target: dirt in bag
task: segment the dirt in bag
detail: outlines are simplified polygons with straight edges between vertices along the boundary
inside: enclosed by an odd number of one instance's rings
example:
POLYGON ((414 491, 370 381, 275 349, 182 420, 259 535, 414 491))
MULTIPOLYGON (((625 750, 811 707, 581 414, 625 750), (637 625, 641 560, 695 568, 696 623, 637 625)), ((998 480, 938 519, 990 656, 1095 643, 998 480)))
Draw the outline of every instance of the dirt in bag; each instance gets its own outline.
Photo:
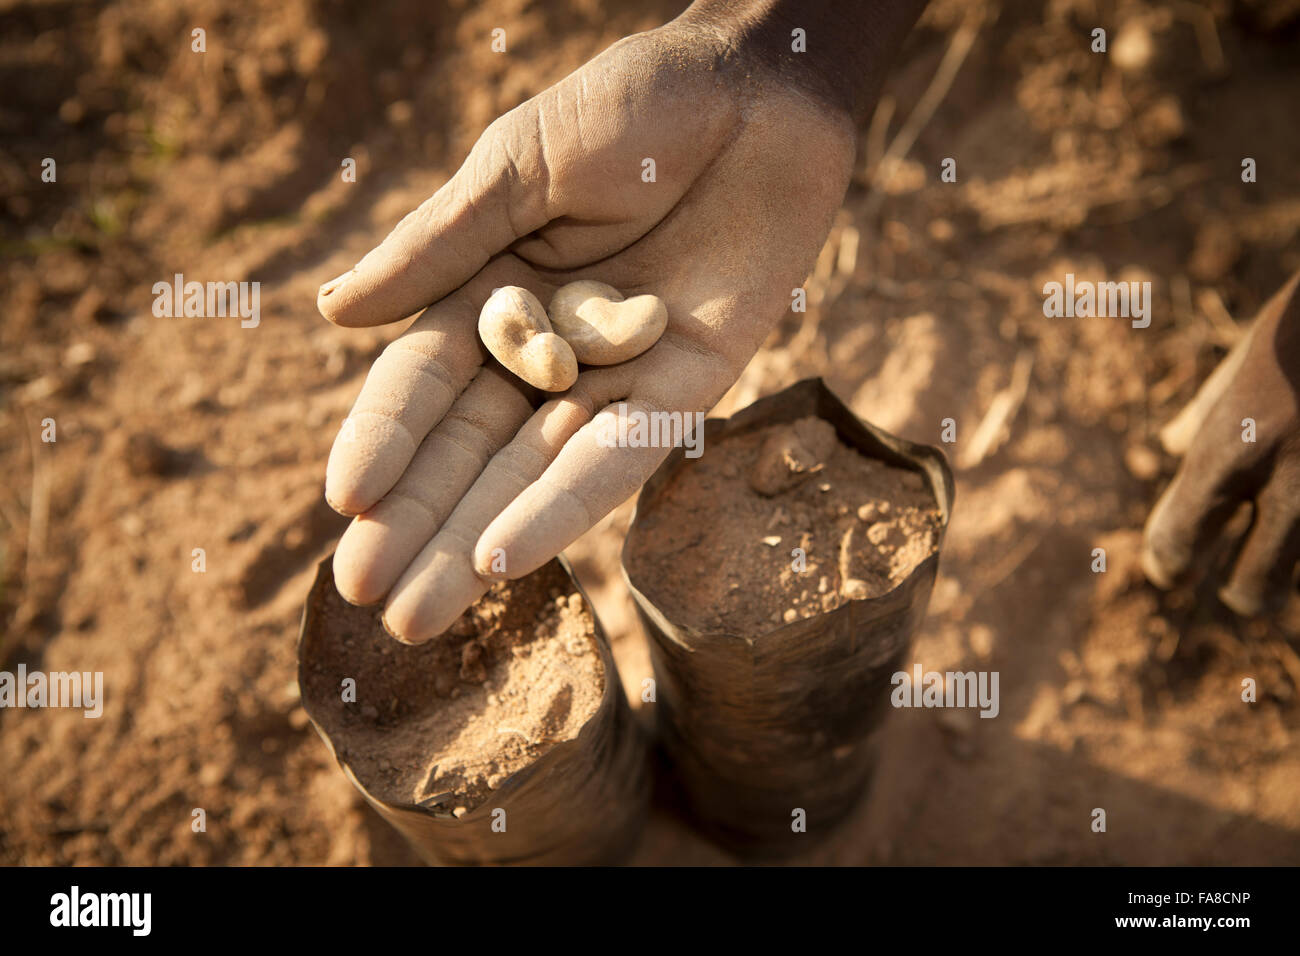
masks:
POLYGON ((638 517, 639 528, 629 547, 628 566, 639 586, 676 622, 706 631, 758 632, 833 610, 850 600, 876 597, 893 589, 938 547, 942 516, 923 474, 866 457, 840 440, 830 422, 812 416, 720 438, 705 447, 702 457, 686 462, 638 517))
POLYGON ((378 607, 352 607, 332 587, 326 588, 319 614, 323 636, 319 653, 303 678, 305 698, 338 703, 317 716, 340 756, 375 797, 390 803, 442 806, 459 814, 480 804, 511 775, 528 767, 560 742, 574 739, 600 706, 606 678, 590 608, 561 569, 551 565, 521 580, 498 583, 444 634, 417 648, 397 642, 384 631, 378 607), (344 702, 342 682, 347 676, 356 679, 355 702, 344 702))

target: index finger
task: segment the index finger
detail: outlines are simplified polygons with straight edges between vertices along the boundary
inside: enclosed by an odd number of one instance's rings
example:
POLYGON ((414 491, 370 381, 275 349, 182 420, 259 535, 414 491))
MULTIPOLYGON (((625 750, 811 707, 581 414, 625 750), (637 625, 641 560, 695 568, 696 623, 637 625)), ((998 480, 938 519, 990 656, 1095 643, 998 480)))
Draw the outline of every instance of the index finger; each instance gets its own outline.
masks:
POLYGON ((502 117, 488 127, 456 174, 433 196, 402 219, 384 241, 347 272, 319 287, 317 309, 330 321, 345 327, 373 326, 400 320, 458 288, 512 242, 547 223, 545 169, 534 115, 537 108, 529 102, 502 117))

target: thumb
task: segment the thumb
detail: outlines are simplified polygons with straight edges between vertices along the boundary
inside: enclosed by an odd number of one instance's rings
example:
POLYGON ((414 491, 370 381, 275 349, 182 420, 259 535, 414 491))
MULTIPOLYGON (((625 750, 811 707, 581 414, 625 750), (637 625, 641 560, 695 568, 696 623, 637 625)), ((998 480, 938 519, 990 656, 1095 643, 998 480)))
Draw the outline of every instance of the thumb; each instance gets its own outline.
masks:
POLYGON ((546 184, 548 178, 540 140, 536 105, 530 101, 494 121, 484 132, 457 173, 429 199, 402 219, 385 240, 348 272, 322 285, 318 293, 317 306, 324 318, 344 327, 372 326, 400 320, 449 294, 474 276, 492 257, 520 237, 539 228, 549 220, 546 184))

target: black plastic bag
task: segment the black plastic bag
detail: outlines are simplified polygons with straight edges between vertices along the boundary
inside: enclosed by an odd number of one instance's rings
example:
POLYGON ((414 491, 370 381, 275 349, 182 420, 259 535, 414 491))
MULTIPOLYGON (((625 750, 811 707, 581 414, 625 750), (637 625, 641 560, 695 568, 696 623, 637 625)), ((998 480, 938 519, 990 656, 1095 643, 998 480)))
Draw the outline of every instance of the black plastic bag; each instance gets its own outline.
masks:
MULTIPOLYGON (((340 748, 324 728, 326 708, 341 707, 338 689, 347 673, 323 674, 326 639, 322 600, 334 587, 331 558, 321 562, 305 607, 298 648, 299 676, 303 707, 348 778, 372 806, 410 841, 423 858, 435 865, 581 865, 617 862, 632 849, 644 824, 651 788, 644 735, 630 712, 603 630, 595 619, 595 635, 605 675, 605 688, 598 708, 574 739, 557 743, 528 766, 509 776, 479 805, 456 817, 451 806, 430 806, 384 800, 375 795, 376 781, 360 779, 355 769, 338 756, 340 748)), ((402 666, 403 653, 417 651, 395 642, 383 630, 377 609, 359 609, 370 614, 370 629, 360 640, 390 642, 393 666, 402 666)), ((555 575, 558 570, 581 595, 594 619, 594 609, 562 559, 555 559, 533 575, 555 575)))
POLYGON ((937 572, 939 552, 950 515, 954 492, 951 472, 941 451, 897 438, 859 420, 819 379, 808 379, 758 401, 728 419, 711 419, 705 422, 705 442, 815 415, 833 424, 841 441, 868 457, 924 474, 942 517, 936 549, 891 591, 878 597, 851 601, 829 612, 753 634, 705 633, 672 619, 645 594, 653 586, 630 573, 627 559, 638 533, 638 521, 685 460, 683 448, 676 449, 642 489, 623 550, 623 572, 649 636, 656 679, 657 723, 661 740, 691 814, 719 842, 742 855, 774 857, 799 852, 830 835, 864 797, 875 761, 875 735, 888 711, 892 675, 903 668, 913 634, 921 622, 937 572), (806 832, 794 832, 798 810, 806 814, 806 832))

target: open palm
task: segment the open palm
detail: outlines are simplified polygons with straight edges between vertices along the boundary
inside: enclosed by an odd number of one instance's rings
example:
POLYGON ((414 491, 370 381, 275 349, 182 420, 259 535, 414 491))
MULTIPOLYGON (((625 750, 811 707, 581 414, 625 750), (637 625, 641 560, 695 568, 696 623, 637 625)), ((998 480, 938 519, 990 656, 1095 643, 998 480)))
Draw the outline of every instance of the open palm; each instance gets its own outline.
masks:
POLYGON ((704 31, 673 24, 619 42, 573 74, 491 124, 456 175, 348 273, 322 287, 317 304, 328 319, 343 326, 381 325, 429 307, 376 361, 330 456, 325 494, 335 510, 356 516, 337 549, 333 568, 340 593, 355 604, 385 602, 384 625, 401 640, 420 643, 442 632, 498 578, 523 576, 550 559, 631 494, 651 475, 670 449, 603 447, 596 417, 615 415, 610 403, 626 402, 629 411, 706 412, 737 378, 808 273, 847 185, 853 154, 853 128, 847 116, 793 92, 704 31), (476 337, 477 313, 495 287, 519 284, 548 302, 555 287, 580 278, 598 279, 629 295, 652 293, 662 297, 670 314, 667 332, 648 352, 620 365, 582 370, 574 387, 559 396, 536 392, 493 361, 476 337))

